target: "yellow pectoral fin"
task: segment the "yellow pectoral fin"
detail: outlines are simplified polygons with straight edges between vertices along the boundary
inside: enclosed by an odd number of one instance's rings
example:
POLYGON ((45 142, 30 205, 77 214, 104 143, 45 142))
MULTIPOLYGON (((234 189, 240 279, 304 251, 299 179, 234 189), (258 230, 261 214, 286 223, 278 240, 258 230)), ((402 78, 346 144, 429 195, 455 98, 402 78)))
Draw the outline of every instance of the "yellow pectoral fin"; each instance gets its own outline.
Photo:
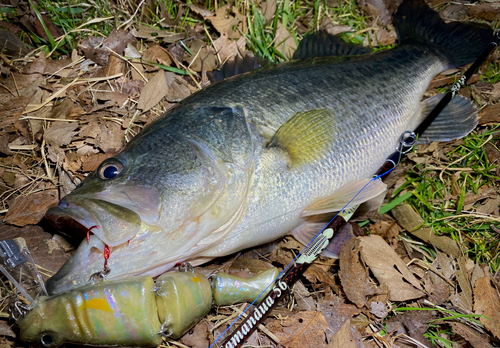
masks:
POLYGON ((318 159, 324 155, 327 145, 331 143, 333 134, 335 129, 335 118, 332 111, 325 109, 320 109, 296 113, 294 116, 280 127, 271 140, 268 146, 281 148, 289 154, 293 166, 299 165, 305 163, 318 159))

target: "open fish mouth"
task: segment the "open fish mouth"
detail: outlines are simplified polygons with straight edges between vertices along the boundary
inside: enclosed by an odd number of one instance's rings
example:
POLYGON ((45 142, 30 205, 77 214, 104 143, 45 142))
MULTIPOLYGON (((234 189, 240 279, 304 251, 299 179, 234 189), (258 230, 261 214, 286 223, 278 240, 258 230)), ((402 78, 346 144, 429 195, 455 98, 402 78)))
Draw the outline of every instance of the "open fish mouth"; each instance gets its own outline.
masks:
POLYGON ((58 206, 50 208, 45 215, 46 218, 57 231, 69 237, 76 237, 81 240, 87 237, 87 234, 90 228, 94 226, 98 226, 98 223, 94 217, 87 211, 77 206, 72 206, 63 198, 58 205, 58 206))

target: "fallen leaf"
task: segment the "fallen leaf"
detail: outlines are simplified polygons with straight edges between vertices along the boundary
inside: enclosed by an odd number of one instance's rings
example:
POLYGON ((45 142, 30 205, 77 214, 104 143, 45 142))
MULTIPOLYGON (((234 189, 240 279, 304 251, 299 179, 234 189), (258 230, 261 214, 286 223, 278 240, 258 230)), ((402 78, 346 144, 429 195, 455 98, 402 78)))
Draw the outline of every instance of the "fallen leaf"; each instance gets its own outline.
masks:
POLYGON ((426 242, 428 242, 446 253, 455 257, 459 257, 461 253, 457 243, 447 236, 440 236, 435 233, 432 227, 419 227, 424 224, 424 220, 420 216, 410 205, 403 203, 392 209, 391 212, 398 223, 410 233, 426 242))
POLYGON ((14 198, 9 202, 9 209, 3 221, 17 226, 24 226, 30 224, 36 224, 42 219, 49 207, 56 206, 59 201, 57 191, 53 190, 49 190, 47 191, 39 192, 24 196, 21 195, 14 198))
POLYGON ((45 130, 44 135, 44 140, 48 143, 59 147, 70 143, 72 139, 77 133, 75 130, 79 127, 79 122, 54 122, 50 127, 45 130))
MULTIPOLYGON (((146 50, 142 55, 142 59, 148 62, 158 63, 164 65, 169 66, 174 62, 171 58, 169 53, 164 48, 159 45, 153 45, 146 50)), ((150 68, 153 70, 146 70, 149 71, 154 71, 160 69, 159 67, 153 66, 150 68)))
POLYGON ((370 281, 367 270, 361 263, 359 258, 360 246, 360 241, 356 238, 348 240, 341 250, 339 264, 340 268, 339 275, 343 290, 349 300, 355 304, 359 309, 367 305, 367 296, 375 294, 377 291, 376 287, 370 281))
POLYGON ((26 55, 29 51, 26 45, 17 37, 13 33, 8 30, 0 29, 0 46, 2 49, 2 53, 12 56, 16 57, 20 57, 26 55))
POLYGON ((488 318, 480 317, 479 320, 496 338, 500 338, 500 298, 497 289, 491 284, 491 280, 489 276, 484 276, 476 280, 474 291, 474 313, 483 315, 488 318))
POLYGON ((293 294, 297 303, 297 309, 300 311, 310 311, 315 309, 316 305, 314 301, 311 297, 311 295, 307 289, 303 284, 301 281, 298 281, 294 284, 293 289, 293 294))
POLYGON ((345 322, 337 333, 334 334, 330 342, 327 347, 330 348, 358 348, 358 345, 356 341, 353 337, 351 330, 351 324, 350 320, 345 321, 345 322))
POLYGON ((496 124, 500 123, 500 103, 491 105, 488 105, 483 108, 479 113, 479 124, 482 125, 490 124, 491 123, 496 125, 496 124))
POLYGON ((325 286, 329 286, 336 292, 338 292, 338 287, 332 275, 327 272, 316 265, 317 264, 311 264, 305 272, 304 275, 305 278, 312 283, 317 283, 321 284, 325 286))
POLYGON ((389 245, 391 245, 395 250, 397 246, 399 233, 401 232, 401 227, 394 221, 381 221, 370 226, 369 230, 371 235, 376 235, 380 236, 386 240, 389 245))
POLYGON ((317 311, 302 311, 289 316, 285 319, 275 320, 266 325, 280 341, 281 345, 292 348, 315 348, 322 347, 325 342, 325 332, 327 328, 327 323, 322 313, 317 311))
POLYGON ((277 28, 274 45, 275 48, 288 59, 290 59, 297 48, 297 46, 293 37, 285 27, 284 27, 280 21, 277 28))
POLYGON ((208 326, 205 321, 201 321, 190 330, 181 337, 180 340, 181 343, 192 348, 208 348, 210 343, 208 337, 208 326))
POLYGON ((87 59, 89 59, 102 66, 107 66, 109 55, 113 52, 122 55, 128 44, 134 41, 134 37, 129 31, 114 29, 107 38, 97 37, 93 36, 81 41, 78 46, 78 47, 83 53, 87 59))
POLYGON ((241 36, 238 31, 234 31, 233 27, 237 26, 241 22, 236 18, 229 14, 230 8, 229 4, 221 7, 217 10, 213 16, 206 17, 204 18, 209 20, 217 31, 221 34, 227 34, 228 37, 232 39, 237 39, 241 36))
POLYGON ((116 123, 109 121, 107 121, 100 126, 100 132, 96 139, 96 146, 100 148, 104 153, 113 152, 111 153, 116 153, 123 147, 124 131, 121 126, 116 123))
POLYGON ((458 260, 457 268, 455 272, 456 277, 462 291, 458 295, 460 302, 467 311, 472 311, 473 301, 472 295, 472 290, 469 278, 466 267, 466 263, 467 259, 461 255, 458 260))
POLYGON ((169 89, 167 94, 165 98, 170 102, 178 102, 182 100, 188 96, 191 95, 191 90, 187 86, 184 80, 180 77, 176 76, 174 81, 170 86, 169 84, 169 89))
POLYGON ((452 329, 452 332, 461 336, 475 348, 494 348, 489 342, 484 336, 485 335, 476 331, 470 327, 464 324, 457 322, 448 322, 452 329))
POLYGON ((328 340, 339 330, 346 320, 350 319, 362 311, 354 305, 345 303, 337 295, 333 295, 330 289, 325 293, 325 296, 320 298, 317 305, 318 309, 322 312, 325 318, 328 325, 327 336, 328 340))
POLYGON ((372 302, 370 306, 371 307, 370 312, 372 314, 381 319, 386 317, 388 313, 387 310, 386 304, 382 302, 372 302))
POLYGON ((359 6, 365 11, 367 11, 369 15, 373 18, 379 17, 380 21, 385 25, 390 23, 392 19, 392 14, 394 13, 401 3, 401 1, 385 0, 358 0, 359 6), (366 6, 370 4, 372 6, 366 6))
POLYGON ((476 207, 476 211, 477 213, 486 214, 490 214, 494 212, 499 206, 500 202, 500 196, 498 195, 491 198, 486 199, 484 203, 481 204, 476 207))
POLYGON ((474 6, 467 6, 469 16, 479 19, 489 21, 494 21, 500 17, 500 7, 493 7, 492 4, 484 3, 475 3, 474 6))
POLYGON ((259 6, 261 8, 261 12, 264 16, 266 23, 268 23, 275 15, 277 7, 277 1, 275 0, 268 0, 260 3, 259 6))
POLYGON ((155 74, 155 75, 145 86, 140 96, 137 108, 144 112, 148 111, 161 101, 169 92, 169 88, 166 77, 165 72, 161 70, 155 74))
POLYGON ((429 321, 433 320, 438 318, 436 311, 420 311, 408 311, 396 317, 401 321, 408 332, 409 336, 417 340, 423 344, 427 347, 431 347, 431 342, 423 335, 429 327, 429 321))
POLYGON ((403 301, 423 297, 424 293, 420 282, 413 274, 402 260, 390 246, 379 236, 367 236, 365 237, 358 237, 360 240, 360 252, 361 258, 370 269, 379 282, 388 286, 390 289, 389 299, 392 301, 403 301))
POLYGON ((138 30, 134 29, 130 32, 134 37, 149 40, 158 40, 159 37, 165 42, 170 43, 174 43, 185 38, 185 33, 174 33, 167 30, 164 30, 144 25, 138 25, 138 30))
POLYGON ((220 63, 224 63, 228 59, 229 59, 238 55, 240 58, 244 58, 240 54, 245 52, 245 39, 246 38, 242 37, 235 42, 234 40, 230 40, 226 34, 222 34, 219 38, 214 41, 214 45, 217 51, 217 55, 219 56, 221 61, 220 63))

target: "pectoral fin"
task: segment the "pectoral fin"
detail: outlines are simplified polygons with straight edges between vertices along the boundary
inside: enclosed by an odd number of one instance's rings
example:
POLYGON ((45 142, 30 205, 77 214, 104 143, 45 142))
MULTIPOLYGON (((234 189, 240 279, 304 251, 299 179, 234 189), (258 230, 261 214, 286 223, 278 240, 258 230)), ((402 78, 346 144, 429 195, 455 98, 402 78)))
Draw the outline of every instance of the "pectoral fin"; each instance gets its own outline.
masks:
POLYGON ((301 217, 316 215, 339 211, 344 208, 349 203, 348 207, 363 203, 374 198, 375 198, 385 192, 386 188, 386 184, 379 180, 362 179, 357 181, 349 182, 344 185, 332 195, 327 197, 316 200, 314 203, 306 207, 301 214, 301 217))
POLYGON ((281 126, 271 140, 267 147, 278 147, 287 152, 290 158, 292 167, 315 160, 323 156, 328 145, 332 139, 335 127, 335 118, 331 110, 324 109, 320 109, 296 113, 293 117, 281 126))

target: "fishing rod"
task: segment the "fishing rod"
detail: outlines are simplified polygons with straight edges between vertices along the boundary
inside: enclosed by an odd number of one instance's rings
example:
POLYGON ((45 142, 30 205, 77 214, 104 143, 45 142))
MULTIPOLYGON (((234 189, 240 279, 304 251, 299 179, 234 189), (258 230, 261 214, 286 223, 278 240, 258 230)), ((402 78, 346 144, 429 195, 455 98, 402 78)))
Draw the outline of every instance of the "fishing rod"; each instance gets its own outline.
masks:
MULTIPOLYGON (((400 162, 403 155, 411 151, 419 138, 428 128, 440 113, 482 64, 498 45, 500 38, 500 28, 495 34, 495 39, 487 47, 479 57, 450 89, 414 131, 406 131, 401 134, 397 150, 388 157, 372 178, 342 209, 324 228, 294 259, 277 277, 272 288, 263 298, 258 305, 254 307, 236 329, 228 335, 218 347, 231 348, 239 348, 268 316, 274 308, 286 295, 291 287, 328 245, 334 235, 344 227, 357 209, 360 204, 347 208, 354 198, 374 180, 378 179, 395 169, 400 162)), ((249 306, 214 342, 210 347, 212 348, 243 315, 252 306, 249 306)), ((273 285, 271 283, 263 294, 273 285)), ((252 304, 259 300, 260 295, 252 304)))

